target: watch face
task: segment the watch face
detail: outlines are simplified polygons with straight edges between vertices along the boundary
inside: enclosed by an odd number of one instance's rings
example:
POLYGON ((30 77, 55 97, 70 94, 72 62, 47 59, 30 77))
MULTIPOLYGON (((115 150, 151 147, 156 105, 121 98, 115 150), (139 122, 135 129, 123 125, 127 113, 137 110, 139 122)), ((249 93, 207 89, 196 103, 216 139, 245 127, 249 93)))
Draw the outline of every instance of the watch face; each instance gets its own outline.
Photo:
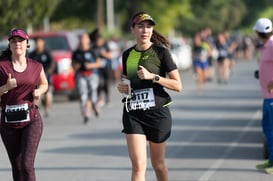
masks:
POLYGON ((157 75, 155 77, 155 81, 159 81, 160 77, 161 76, 157 75))

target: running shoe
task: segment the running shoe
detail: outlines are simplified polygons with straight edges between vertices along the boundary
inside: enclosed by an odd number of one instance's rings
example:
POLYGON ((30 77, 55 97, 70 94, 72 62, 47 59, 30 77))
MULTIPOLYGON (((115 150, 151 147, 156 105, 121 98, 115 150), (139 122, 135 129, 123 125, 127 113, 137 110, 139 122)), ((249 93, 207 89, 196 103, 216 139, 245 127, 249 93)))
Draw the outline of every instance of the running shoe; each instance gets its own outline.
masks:
POLYGON ((90 118, 86 116, 85 116, 83 121, 85 125, 86 124, 89 122, 90 118))
POLYGON ((271 166, 265 169, 265 172, 268 174, 273 174, 273 167, 271 163, 271 166))
POLYGON ((99 112, 97 108, 98 107, 93 106, 93 111, 96 117, 99 117, 99 112))
POLYGON ((104 100, 101 99, 103 98, 99 98, 97 102, 97 106, 99 107, 103 107, 105 104, 104 100))
POLYGON ((265 160, 267 161, 264 161, 264 163, 256 165, 256 168, 259 169, 265 169, 270 167, 270 165, 271 165, 269 160, 265 160))
POLYGON ((45 118, 49 117, 49 115, 48 111, 45 111, 44 116, 45 118))

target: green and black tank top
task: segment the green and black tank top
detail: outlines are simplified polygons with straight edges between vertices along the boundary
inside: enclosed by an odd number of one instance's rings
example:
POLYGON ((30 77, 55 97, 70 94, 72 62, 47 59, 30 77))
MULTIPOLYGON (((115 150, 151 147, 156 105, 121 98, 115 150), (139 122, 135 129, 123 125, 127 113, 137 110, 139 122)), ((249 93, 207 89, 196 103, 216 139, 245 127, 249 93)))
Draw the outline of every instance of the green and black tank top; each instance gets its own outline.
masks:
POLYGON ((149 72, 160 75, 162 77, 166 77, 167 73, 168 73, 178 68, 177 67, 172 58, 170 53, 168 49, 162 46, 153 44, 150 48, 144 51, 136 51, 135 46, 128 49, 124 52, 122 57, 123 73, 131 82, 131 87, 133 91, 136 90, 148 88, 152 88, 154 93, 156 108, 165 106, 171 103, 171 99, 169 95, 164 89, 164 87, 156 83, 151 80, 142 80, 138 78, 137 73, 139 65, 145 67, 149 72))

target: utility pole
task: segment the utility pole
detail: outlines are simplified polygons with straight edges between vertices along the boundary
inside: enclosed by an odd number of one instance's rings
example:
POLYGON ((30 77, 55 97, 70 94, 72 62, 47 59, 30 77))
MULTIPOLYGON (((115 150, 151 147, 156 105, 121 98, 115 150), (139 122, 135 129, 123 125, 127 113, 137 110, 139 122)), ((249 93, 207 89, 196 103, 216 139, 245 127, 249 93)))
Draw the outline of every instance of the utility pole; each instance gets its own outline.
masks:
POLYGON ((107 22, 107 31, 109 32, 113 32, 115 28, 114 17, 114 0, 106 0, 106 10, 107 10, 106 14, 107 20, 106 18, 107 22))
POLYGON ((104 0, 97 0, 97 25, 100 31, 102 31, 104 27, 104 0))
POLYGON ((44 17, 43 22, 43 31, 45 32, 49 32, 50 30, 50 22, 48 17, 44 17))

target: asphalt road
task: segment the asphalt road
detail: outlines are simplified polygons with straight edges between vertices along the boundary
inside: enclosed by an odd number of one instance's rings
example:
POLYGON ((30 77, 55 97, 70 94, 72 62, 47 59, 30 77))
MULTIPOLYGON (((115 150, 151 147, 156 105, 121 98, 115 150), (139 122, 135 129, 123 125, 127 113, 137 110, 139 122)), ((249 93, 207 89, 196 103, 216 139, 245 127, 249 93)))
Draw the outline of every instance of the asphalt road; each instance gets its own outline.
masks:
MULTIPOLYGON (((207 84, 201 96, 197 93, 193 73, 189 71, 182 74, 183 86, 183 93, 171 93, 174 102, 171 106, 173 118, 173 128, 172 135, 168 142, 166 159, 169 170, 169 181, 232 181, 236 180, 245 181, 271 181, 273 177, 255 169, 255 165, 263 161, 262 148, 262 136, 260 124, 262 102, 259 89, 258 81, 253 78, 253 73, 257 66, 256 62, 240 61, 235 66, 231 80, 228 85, 218 85, 215 81, 207 84)), ((121 114, 122 106, 120 101, 121 96, 112 85, 111 100, 111 105, 103 107, 99 118, 93 118, 89 125, 84 125, 80 114, 78 102, 67 102, 57 97, 49 118, 44 119, 44 131, 37 155, 36 164, 37 181, 129 181, 131 167, 124 136, 121 132, 121 114)), ((12 181, 10 165, 3 145, 0 140, 0 181, 12 181)), ((152 181, 156 180, 149 161, 147 172, 147 181, 152 181)))

